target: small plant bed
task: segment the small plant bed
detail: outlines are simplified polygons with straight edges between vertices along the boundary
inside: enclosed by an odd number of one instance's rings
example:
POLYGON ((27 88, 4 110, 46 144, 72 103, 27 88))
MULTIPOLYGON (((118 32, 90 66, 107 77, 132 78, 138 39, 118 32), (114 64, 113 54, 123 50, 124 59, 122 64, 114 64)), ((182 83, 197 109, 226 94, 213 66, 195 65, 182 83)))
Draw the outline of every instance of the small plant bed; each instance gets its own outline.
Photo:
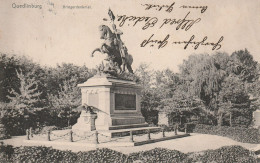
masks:
POLYGON ((260 135, 258 129, 253 128, 235 127, 230 127, 224 126, 218 127, 220 126, 214 126, 199 124, 197 124, 193 130, 193 132, 198 133, 215 135, 222 136, 230 138, 239 142, 245 143, 258 144, 260 143, 260 135))
POLYGON ((129 155, 106 148, 99 149, 93 150, 86 152, 79 152, 63 151, 54 149, 50 147, 37 146, 23 147, 15 147, 8 145, 3 145, 3 143, 0 147, 0 162, 10 163, 15 162, 59 162, 76 163, 85 162, 90 163, 95 162, 99 163, 104 162, 131 163, 136 161, 143 162, 176 162, 185 163, 200 162, 204 163, 213 162, 221 163, 219 162, 232 163, 234 162, 239 163, 256 163, 256 155, 252 152, 240 146, 228 146, 224 147, 214 150, 208 150, 200 152, 188 153, 186 154, 176 150, 171 150, 163 148, 155 148, 151 150, 138 152, 129 154, 129 155))

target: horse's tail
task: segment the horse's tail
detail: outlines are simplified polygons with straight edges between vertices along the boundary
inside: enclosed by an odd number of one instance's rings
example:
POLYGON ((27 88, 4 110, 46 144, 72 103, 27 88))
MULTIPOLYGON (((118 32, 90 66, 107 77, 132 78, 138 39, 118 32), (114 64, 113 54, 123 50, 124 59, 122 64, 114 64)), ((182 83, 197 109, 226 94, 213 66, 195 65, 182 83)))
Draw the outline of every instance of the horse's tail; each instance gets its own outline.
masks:
POLYGON ((127 64, 131 66, 133 62, 133 58, 131 54, 126 55, 126 58, 127 64))

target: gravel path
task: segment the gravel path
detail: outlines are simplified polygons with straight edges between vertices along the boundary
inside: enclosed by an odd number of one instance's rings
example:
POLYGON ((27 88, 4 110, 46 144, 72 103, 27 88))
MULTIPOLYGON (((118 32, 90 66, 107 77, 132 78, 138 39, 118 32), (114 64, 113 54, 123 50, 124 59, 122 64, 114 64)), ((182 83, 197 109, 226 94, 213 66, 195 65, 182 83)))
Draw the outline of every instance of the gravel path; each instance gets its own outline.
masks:
MULTIPOLYGON (((202 134, 192 134, 191 136, 187 137, 169 140, 155 143, 138 146, 130 147, 111 147, 111 149, 118 151, 119 151, 126 154, 140 151, 149 150, 157 147, 159 148, 163 148, 174 149, 185 153, 201 151, 209 149, 215 149, 219 148, 223 146, 235 145, 239 145, 251 150, 260 149, 260 144, 255 144, 241 143, 228 138, 219 136, 202 134)), ((85 146, 81 144, 81 146, 77 146, 76 144, 65 142, 64 145, 56 144, 47 144, 44 146, 51 146, 54 148, 62 150, 70 150, 75 152, 82 151, 86 151, 95 149, 95 147, 91 147, 85 146)), ((26 137, 24 136, 18 136, 11 139, 2 140, 5 144, 9 144, 15 146, 30 146, 41 145, 39 144, 33 144, 24 142, 24 141, 26 137)))

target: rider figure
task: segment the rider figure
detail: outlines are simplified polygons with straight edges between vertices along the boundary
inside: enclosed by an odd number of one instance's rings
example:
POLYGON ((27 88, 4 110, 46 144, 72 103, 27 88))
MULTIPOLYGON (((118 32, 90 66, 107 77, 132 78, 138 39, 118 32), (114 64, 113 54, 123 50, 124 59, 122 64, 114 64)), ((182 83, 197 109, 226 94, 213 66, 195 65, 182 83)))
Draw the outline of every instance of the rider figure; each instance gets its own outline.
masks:
POLYGON ((116 25, 114 24, 112 24, 112 27, 115 33, 116 37, 114 39, 114 44, 116 47, 120 52, 122 60, 124 66, 123 67, 123 71, 125 71, 125 66, 127 51, 128 53, 127 47, 126 47, 121 39, 120 35, 124 34, 123 33, 123 32, 117 29, 116 30, 116 25))

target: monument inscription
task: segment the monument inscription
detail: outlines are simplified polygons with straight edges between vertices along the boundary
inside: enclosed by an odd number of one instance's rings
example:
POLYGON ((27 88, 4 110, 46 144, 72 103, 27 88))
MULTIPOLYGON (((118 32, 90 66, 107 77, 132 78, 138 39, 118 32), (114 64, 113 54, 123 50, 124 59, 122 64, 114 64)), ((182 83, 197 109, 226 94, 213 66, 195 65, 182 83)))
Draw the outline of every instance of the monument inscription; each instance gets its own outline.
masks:
POLYGON ((88 104, 91 106, 98 107, 99 101, 99 99, 98 94, 89 94, 88 97, 88 104))
POLYGON ((136 95, 122 94, 115 94, 115 110, 136 110, 136 95))

